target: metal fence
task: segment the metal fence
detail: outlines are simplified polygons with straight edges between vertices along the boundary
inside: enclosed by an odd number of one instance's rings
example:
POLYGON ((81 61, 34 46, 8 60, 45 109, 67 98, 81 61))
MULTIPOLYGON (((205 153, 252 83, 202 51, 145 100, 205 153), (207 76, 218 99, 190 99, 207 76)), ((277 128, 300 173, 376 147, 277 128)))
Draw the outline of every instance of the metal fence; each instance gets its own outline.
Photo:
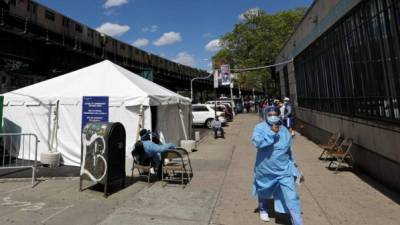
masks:
POLYGON ((38 166, 37 159, 37 150, 39 141, 37 136, 34 134, 26 133, 4 133, 0 135, 0 170, 20 169, 31 168, 32 170, 32 186, 34 185, 36 168, 38 166))
POLYGON ((299 55, 295 59, 296 82, 299 105, 311 109, 373 120, 380 120, 400 124, 400 118, 400 0, 367 0, 360 3, 299 55))

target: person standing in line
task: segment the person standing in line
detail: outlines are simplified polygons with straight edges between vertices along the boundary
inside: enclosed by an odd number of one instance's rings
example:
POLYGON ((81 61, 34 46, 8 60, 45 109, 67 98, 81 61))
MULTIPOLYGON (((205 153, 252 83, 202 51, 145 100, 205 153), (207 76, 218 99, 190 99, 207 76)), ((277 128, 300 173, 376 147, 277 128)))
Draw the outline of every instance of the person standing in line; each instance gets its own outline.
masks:
POLYGON ((261 221, 269 221, 269 217, 267 211, 267 199, 274 198, 275 211, 281 213, 289 213, 293 225, 303 225, 299 195, 297 194, 295 179, 296 181, 297 167, 291 151, 292 138, 287 128, 281 125, 281 121, 278 115, 280 111, 275 107, 267 107, 267 119, 255 126, 252 137, 252 142, 257 149, 257 153, 254 170, 253 195, 258 198, 260 217, 261 221))
POLYGON ((283 118, 284 124, 289 130, 292 136, 296 135, 295 134, 292 127, 293 127, 293 108, 289 98, 287 97, 285 97, 284 100, 284 105, 285 109, 283 118))
POLYGON ((279 108, 280 112, 279 117, 280 117, 283 122, 284 120, 285 110, 285 106, 282 100, 281 102, 280 100, 279 104, 279 108))

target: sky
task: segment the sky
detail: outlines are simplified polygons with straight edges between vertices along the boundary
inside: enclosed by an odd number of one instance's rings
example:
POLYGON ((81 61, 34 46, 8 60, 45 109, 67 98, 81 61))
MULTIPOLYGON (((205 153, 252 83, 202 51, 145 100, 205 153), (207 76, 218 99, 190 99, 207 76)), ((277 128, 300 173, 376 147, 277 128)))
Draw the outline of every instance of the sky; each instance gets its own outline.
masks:
POLYGON ((300 7, 308 7, 314 0, 36 0, 39 2, 71 18, 134 46, 149 52, 180 63, 205 70, 210 70, 211 64, 211 58, 219 48, 219 38, 233 29, 235 24, 241 22, 241 15, 245 12, 252 9, 261 9, 269 13, 274 13, 284 10, 300 7))

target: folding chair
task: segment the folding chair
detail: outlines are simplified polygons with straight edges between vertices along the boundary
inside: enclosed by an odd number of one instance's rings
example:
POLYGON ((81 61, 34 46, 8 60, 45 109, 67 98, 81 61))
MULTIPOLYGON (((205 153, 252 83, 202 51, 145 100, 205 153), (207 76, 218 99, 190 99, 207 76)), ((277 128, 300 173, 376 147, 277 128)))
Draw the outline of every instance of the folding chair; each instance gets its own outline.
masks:
MULTIPOLYGON (((342 139, 343 140, 340 132, 335 132, 337 133, 333 133, 331 137, 329 138, 327 143, 319 145, 319 146, 324 149, 319 157, 322 161, 324 155, 325 155, 329 152, 334 151, 338 148, 341 143, 342 139)), ((325 156, 324 160, 326 160, 328 158, 325 156)))
POLYGON ((162 170, 162 181, 171 182, 180 181, 182 185, 185 184, 185 180, 190 183, 193 172, 191 165, 189 154, 186 149, 180 148, 173 149, 169 150, 162 153, 162 163, 163 161, 162 170))
POLYGON ((351 165, 350 163, 347 165, 352 166, 354 160, 350 150, 353 144, 353 140, 350 138, 346 138, 340 145, 336 150, 328 153, 329 155, 333 160, 329 163, 328 168, 331 168, 331 165, 336 164, 337 164, 337 166, 335 170, 335 173, 337 173, 342 164, 345 163, 346 160, 350 160, 351 161, 351 165))
MULTIPOLYGON (((132 152, 133 159, 132 172, 132 178, 134 175, 134 171, 136 168, 139 174, 139 177, 145 177, 147 178, 147 182, 150 183, 151 175, 152 177, 151 168, 153 168, 155 172, 158 169, 154 167, 154 164, 152 158, 145 155, 143 144, 140 140, 135 144, 135 148, 132 152)), ((152 175, 157 175, 156 173, 152 175)))

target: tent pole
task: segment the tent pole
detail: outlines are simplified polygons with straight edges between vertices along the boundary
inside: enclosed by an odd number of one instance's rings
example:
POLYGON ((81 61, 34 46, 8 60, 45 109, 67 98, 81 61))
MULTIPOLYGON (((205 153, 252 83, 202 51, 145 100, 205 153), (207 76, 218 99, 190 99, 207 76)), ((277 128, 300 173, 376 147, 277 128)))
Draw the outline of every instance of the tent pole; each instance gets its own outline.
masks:
POLYGON ((143 112, 143 107, 144 109, 143 105, 140 105, 139 118, 137 130, 136 141, 138 141, 140 136, 140 131, 141 125, 143 128, 143 117, 144 119, 143 112))
POLYGON ((179 114, 181 122, 181 123, 183 130, 185 138, 185 140, 188 140, 187 132, 186 129, 183 117, 183 113, 181 108, 179 104, 177 104, 179 110, 179 114))

